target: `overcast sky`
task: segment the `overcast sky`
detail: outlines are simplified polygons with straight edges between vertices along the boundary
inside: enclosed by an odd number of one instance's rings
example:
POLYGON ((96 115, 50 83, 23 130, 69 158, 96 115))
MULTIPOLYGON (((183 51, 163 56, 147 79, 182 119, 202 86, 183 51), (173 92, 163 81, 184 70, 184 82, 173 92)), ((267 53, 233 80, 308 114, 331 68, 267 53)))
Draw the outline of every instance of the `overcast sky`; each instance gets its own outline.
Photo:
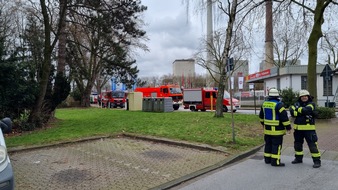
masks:
MULTIPOLYGON (((177 59, 186 59, 193 58, 193 55, 199 51, 202 40, 206 35, 206 18, 202 18, 201 13, 196 13, 196 0, 191 1, 189 9, 191 13, 187 13, 187 9, 186 4, 182 4, 182 0, 142 0, 142 4, 148 7, 148 9, 144 14, 144 19, 147 25, 144 29, 147 33, 149 39, 146 43, 150 50, 150 52, 140 52, 137 58, 137 64, 139 71, 139 77, 146 77, 161 76, 169 74, 172 74, 172 63, 177 59)), ((249 73, 259 72, 259 62, 263 59, 264 43, 264 37, 259 37, 254 52, 249 59, 249 73)), ((195 65, 195 72, 198 74, 205 74, 206 70, 199 65, 195 65)), ((206 13, 202 16, 205 17, 206 13)))
MULTIPOLYGON (((185 4, 182 4, 182 0, 142 0, 142 4, 148 7, 148 10, 144 12, 144 20, 147 25, 144 29, 147 33, 149 40, 145 43, 151 51, 147 52, 139 51, 136 58, 139 71, 139 77, 146 77, 161 76, 169 74, 172 74, 172 64, 177 59, 191 59, 195 53, 197 53, 201 44, 202 38, 206 36, 206 18, 202 18, 201 14, 191 13, 196 11, 196 2, 201 0, 190 0, 190 13, 187 13, 187 8, 185 4)), ((254 46, 251 51, 251 57, 247 58, 249 62, 249 74, 254 73, 259 71, 259 64, 264 58, 264 33, 260 32, 254 35, 254 46)), ((196 64, 195 69, 196 73, 201 74, 205 74, 207 71, 196 64)), ((301 59, 302 64, 307 64, 306 57, 301 59)))
MULTIPOLYGON (((205 35, 204 33, 202 24, 197 21, 201 20, 200 16, 194 16, 196 17, 187 19, 186 5, 182 4, 182 0, 167 0, 163 1, 157 0, 142 0, 142 4, 148 7, 148 9, 145 13, 145 21, 148 25, 144 28, 149 39, 146 43, 150 50, 150 52, 140 52, 137 58, 137 65, 140 71, 139 73, 139 77, 152 76, 161 76, 169 74, 172 74, 172 63, 177 59, 186 59, 193 58, 193 54, 197 52, 201 39, 205 35)), ((196 65, 195 69, 197 73, 204 74, 205 70, 199 66, 196 65)))

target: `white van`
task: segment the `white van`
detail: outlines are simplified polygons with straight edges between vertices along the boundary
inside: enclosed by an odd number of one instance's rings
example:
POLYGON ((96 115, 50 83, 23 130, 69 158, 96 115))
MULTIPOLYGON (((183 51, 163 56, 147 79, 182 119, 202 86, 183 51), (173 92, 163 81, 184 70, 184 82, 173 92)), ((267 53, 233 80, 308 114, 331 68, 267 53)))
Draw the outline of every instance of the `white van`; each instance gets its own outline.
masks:
POLYGON ((12 122, 9 118, 5 118, 1 120, 0 121, 0 170, 0 189, 3 190, 13 190, 14 188, 14 175, 12 166, 8 155, 4 138, 3 133, 10 133, 12 128, 12 122))

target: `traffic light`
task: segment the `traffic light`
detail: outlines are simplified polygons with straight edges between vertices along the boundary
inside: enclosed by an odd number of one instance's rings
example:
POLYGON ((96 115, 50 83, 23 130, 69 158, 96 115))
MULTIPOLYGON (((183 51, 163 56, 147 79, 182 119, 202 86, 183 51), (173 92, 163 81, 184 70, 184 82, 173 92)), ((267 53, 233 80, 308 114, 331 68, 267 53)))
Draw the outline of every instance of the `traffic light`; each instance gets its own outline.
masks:
POLYGON ((234 68, 234 59, 232 58, 228 58, 227 60, 227 64, 226 65, 227 71, 232 71, 234 68))

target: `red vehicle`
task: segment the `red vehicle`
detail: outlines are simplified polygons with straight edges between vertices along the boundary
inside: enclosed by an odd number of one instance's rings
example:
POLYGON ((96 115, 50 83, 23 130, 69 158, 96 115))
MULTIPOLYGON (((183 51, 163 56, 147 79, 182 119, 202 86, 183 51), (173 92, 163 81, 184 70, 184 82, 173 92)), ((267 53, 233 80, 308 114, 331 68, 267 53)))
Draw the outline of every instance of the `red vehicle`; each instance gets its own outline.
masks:
POLYGON ((181 88, 177 85, 161 85, 163 86, 155 87, 139 87, 134 90, 136 92, 141 92, 143 93, 143 97, 171 97, 173 101, 173 108, 174 110, 178 110, 181 104, 182 104, 183 96, 181 88))
POLYGON ((90 98, 90 103, 93 104, 97 104, 98 103, 98 99, 99 97, 97 93, 91 93, 90 98))
POLYGON ((101 101, 102 107, 117 108, 117 107, 124 108, 126 105, 127 93, 123 91, 108 91, 106 92, 102 92, 101 95, 101 101))
MULTIPOLYGON (((202 111, 211 110, 211 107, 214 111, 216 108, 217 94, 217 90, 216 90, 212 88, 196 88, 192 89, 184 89, 183 94, 183 101, 184 109, 189 109, 192 111, 196 111, 200 110, 202 111)), ((230 100, 230 94, 226 91, 224 92, 223 107, 223 111, 226 112, 231 109, 230 100)), ((233 108, 233 112, 236 112, 239 107, 239 102, 236 98, 232 98, 233 108)))

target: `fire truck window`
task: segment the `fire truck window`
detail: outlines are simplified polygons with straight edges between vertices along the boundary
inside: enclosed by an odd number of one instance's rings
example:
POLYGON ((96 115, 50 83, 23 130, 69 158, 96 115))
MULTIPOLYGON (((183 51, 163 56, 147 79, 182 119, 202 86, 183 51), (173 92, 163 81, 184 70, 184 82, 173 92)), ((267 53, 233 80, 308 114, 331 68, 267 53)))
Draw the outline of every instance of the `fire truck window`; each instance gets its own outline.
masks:
POLYGON ((125 94, 124 92, 120 91, 115 91, 114 93, 113 91, 112 97, 115 98, 124 98, 125 94))
POLYGON ((213 98, 214 98, 218 97, 216 96, 216 92, 213 92, 212 94, 213 98))
POLYGON ((163 91, 163 93, 168 93, 168 89, 166 88, 164 88, 163 91))
POLYGON ((227 99, 231 98, 230 97, 230 96, 229 92, 225 91, 224 92, 224 96, 223 97, 227 99))
POLYGON ((206 98, 210 98, 210 92, 206 92, 205 97, 206 98))
POLYGON ((170 88, 170 93, 173 94, 181 94, 182 92, 183 91, 179 88, 172 88, 174 87, 170 88))

